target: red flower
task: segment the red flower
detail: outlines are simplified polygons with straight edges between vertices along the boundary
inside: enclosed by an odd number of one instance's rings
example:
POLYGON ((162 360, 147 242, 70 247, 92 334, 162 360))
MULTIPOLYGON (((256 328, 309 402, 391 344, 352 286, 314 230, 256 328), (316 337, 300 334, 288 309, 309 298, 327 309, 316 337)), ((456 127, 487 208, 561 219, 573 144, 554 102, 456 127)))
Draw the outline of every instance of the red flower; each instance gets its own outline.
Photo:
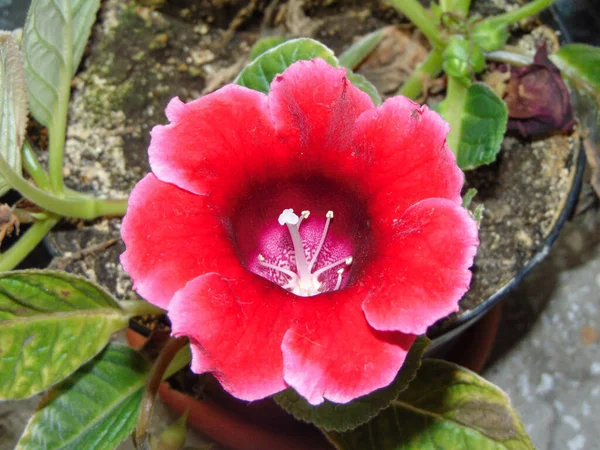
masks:
POLYGON ((436 113, 398 96, 375 108, 369 97, 348 82, 345 70, 333 68, 320 59, 295 63, 273 81, 268 95, 232 84, 185 105, 176 97, 165 111, 171 124, 153 129, 149 152, 152 171, 133 190, 121 232, 128 248, 121 258, 141 297, 168 310, 174 336, 189 336, 193 352, 192 370, 197 373, 211 371, 230 394, 245 400, 261 399, 291 386, 314 405, 326 399, 343 404, 392 382, 417 334, 424 333, 429 325, 453 311, 470 284, 470 268, 478 243, 475 223, 460 205, 463 176, 445 142, 448 126, 436 113))

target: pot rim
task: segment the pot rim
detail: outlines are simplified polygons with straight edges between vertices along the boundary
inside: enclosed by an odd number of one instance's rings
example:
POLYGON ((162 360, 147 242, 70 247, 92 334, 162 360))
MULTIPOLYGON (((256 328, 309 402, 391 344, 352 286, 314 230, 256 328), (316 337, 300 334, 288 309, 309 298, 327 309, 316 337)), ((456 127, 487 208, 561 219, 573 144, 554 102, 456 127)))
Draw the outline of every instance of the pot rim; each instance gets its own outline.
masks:
POLYGON ((585 154, 581 141, 577 151, 575 173, 572 180, 571 187, 558 218, 540 248, 517 274, 506 284, 478 305, 457 316, 456 320, 447 328, 434 329, 426 334, 432 341, 430 349, 437 347, 463 331, 482 317, 501 300, 509 294, 548 254, 552 246, 557 239, 565 223, 571 218, 577 204, 582 185, 586 162, 585 154))

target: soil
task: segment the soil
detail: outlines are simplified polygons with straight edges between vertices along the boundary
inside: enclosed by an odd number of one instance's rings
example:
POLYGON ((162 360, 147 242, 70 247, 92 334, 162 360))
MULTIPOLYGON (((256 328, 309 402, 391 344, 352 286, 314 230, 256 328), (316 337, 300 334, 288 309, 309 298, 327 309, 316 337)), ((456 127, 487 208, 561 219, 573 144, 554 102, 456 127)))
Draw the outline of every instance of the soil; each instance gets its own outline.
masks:
MULTIPOLYGON (((414 66, 426 56, 426 42, 393 9, 378 1, 254 0, 106 0, 103 5, 83 67, 74 81, 66 153, 66 182, 71 188, 105 197, 124 197, 149 169, 147 158, 149 131, 154 125, 165 122, 164 107, 174 95, 187 102, 232 81, 245 63, 253 43, 263 35, 309 36, 317 38, 339 53, 358 37, 383 26, 394 24, 383 44, 358 70, 373 82, 384 96, 393 94, 414 66)), ((485 208, 480 233, 481 245, 475 263, 472 288, 461 302, 461 311, 436 326, 438 331, 450 328, 459 315, 479 304, 508 283, 539 250, 555 224, 572 184, 580 139, 575 134, 528 142, 510 136, 504 139, 499 159, 493 164, 466 174, 466 187, 476 187, 478 192, 473 205, 484 203, 485 208)), ((121 299, 132 298, 131 282, 118 263, 118 256, 125 248, 119 236, 120 219, 104 219, 91 223, 72 223, 54 231, 48 240, 56 256, 51 266, 85 275, 103 285, 121 299), (81 255, 80 250, 90 247, 94 250, 81 255)), ((493 13, 514 7, 517 1, 473 1, 475 11, 493 13)), ((515 43, 532 52, 535 40, 545 35, 537 31, 515 43)), ((439 82, 430 84, 432 94, 444 87, 439 82)))

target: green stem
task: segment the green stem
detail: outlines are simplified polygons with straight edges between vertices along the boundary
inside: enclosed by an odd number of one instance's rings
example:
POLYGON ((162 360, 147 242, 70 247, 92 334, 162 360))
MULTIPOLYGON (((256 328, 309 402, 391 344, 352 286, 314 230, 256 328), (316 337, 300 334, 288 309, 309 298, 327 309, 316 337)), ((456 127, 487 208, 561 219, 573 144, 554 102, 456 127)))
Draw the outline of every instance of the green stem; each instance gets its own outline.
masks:
POLYGON ((34 249, 54 226, 58 222, 58 218, 53 217, 42 221, 36 222, 5 252, 0 257, 0 272, 8 271, 13 269, 22 262, 25 257, 34 249))
POLYGON ((484 20, 484 22, 490 21, 496 24, 502 24, 506 26, 517 22, 530 16, 537 14, 551 4, 555 0, 534 0, 529 3, 515 10, 484 20))
POLYGON ((440 112, 442 116, 450 125, 450 131, 447 137, 447 144, 452 151, 457 155, 460 133, 460 125, 463 117, 464 103, 467 97, 468 87, 455 77, 448 76, 448 81, 446 98, 440 105, 440 112))
POLYGON ((80 194, 70 197, 60 198, 41 189, 31 184, 11 168, 2 156, 0 156, 0 173, 11 187, 17 190, 24 197, 46 210, 61 216, 79 218, 88 220, 103 216, 124 216, 127 206, 127 199, 114 200, 108 199, 98 199, 80 194))
POLYGON ((27 141, 25 142, 22 149, 22 157, 23 167, 39 188, 48 191, 50 190, 50 181, 47 174, 39 162, 33 150, 27 141))
POLYGON ((150 314, 155 315, 162 315, 166 314, 166 311, 151 304, 144 300, 130 300, 119 303, 124 310, 128 316, 132 317, 150 314))
POLYGON ((392 6, 411 20, 413 24, 418 27, 428 39, 433 47, 443 47, 444 43, 440 35, 440 31, 432 15, 416 0, 389 0, 392 6))
POLYGON ((420 96, 423 88, 423 79, 426 77, 432 78, 438 75, 442 68, 443 59, 441 50, 435 49, 430 53, 426 59, 410 76, 398 91, 397 93, 415 100, 420 96))
MULTIPOLYGON (((187 338, 180 337, 178 338, 170 338, 161 351, 150 372, 142 398, 140 410, 135 431, 133 435, 136 447, 143 449, 149 449, 148 438, 148 429, 152 415, 156 398, 161 381, 167 377, 166 375, 170 368, 173 369, 173 362, 189 342, 187 338)), ((176 369, 178 370, 186 365, 189 361, 176 369)))
MULTIPOLYGON (((72 33, 63 33, 62 52, 65 55, 70 55, 63 59, 64 66, 60 72, 59 79, 58 97, 56 101, 51 121, 48 127, 49 137, 49 146, 48 169, 50 184, 53 193, 60 197, 64 196, 65 190, 63 175, 64 152, 66 135, 68 110, 73 72, 72 62, 73 46, 73 37, 72 33)), ((72 21, 71 8, 65 8, 66 17, 64 17, 66 29, 72 29, 72 21)))

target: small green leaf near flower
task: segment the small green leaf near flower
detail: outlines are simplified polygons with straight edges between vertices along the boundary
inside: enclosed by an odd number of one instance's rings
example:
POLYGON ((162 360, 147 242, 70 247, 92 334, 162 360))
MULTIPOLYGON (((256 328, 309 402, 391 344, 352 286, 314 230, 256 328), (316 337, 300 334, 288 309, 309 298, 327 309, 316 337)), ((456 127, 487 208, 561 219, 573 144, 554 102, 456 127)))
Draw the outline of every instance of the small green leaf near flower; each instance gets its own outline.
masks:
MULTIPOLYGON (((334 67, 341 67, 332 50, 317 41, 307 38, 299 38, 286 41, 261 53, 246 66, 238 76, 234 82, 239 85, 265 93, 269 92, 271 82, 277 75, 282 73, 292 64, 297 61, 321 58, 334 67)), ((349 71, 348 78, 353 84, 371 97, 375 104, 381 104, 381 99, 375 87, 363 76, 349 71)))

